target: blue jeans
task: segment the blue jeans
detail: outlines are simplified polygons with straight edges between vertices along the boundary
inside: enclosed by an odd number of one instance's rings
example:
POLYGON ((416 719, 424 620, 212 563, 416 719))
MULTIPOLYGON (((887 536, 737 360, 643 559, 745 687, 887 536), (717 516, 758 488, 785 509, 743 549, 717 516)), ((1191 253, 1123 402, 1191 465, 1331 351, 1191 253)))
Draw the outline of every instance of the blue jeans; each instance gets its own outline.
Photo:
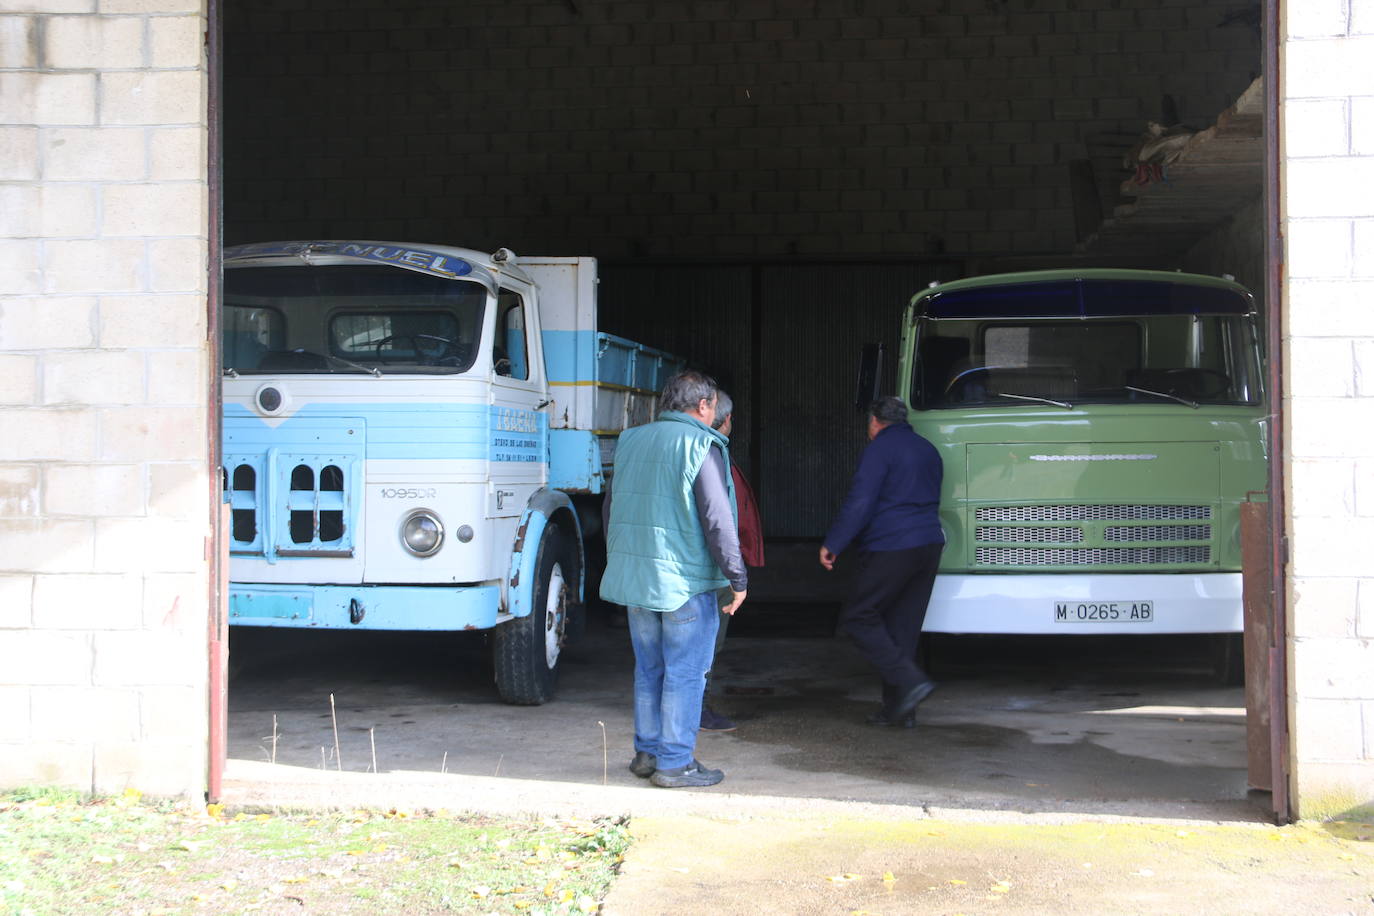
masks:
POLYGON ((659 770, 685 766, 693 761, 705 684, 705 675, 711 663, 720 619, 715 591, 695 595, 674 612, 655 612, 632 606, 626 610, 636 662, 635 675, 635 749, 655 756, 659 770))

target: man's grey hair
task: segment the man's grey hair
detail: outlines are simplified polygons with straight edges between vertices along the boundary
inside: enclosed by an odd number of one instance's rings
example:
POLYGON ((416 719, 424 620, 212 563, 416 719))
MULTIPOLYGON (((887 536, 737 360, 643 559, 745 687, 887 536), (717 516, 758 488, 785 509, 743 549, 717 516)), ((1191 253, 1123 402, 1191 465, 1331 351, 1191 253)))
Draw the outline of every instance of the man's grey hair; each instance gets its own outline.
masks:
POLYGON ((900 398, 893 396, 887 396, 874 401, 869 408, 868 414, 882 424, 887 424, 908 422, 908 408, 906 403, 900 398))
POLYGON ((733 402, 729 394, 722 390, 717 390, 716 418, 712 428, 716 429, 720 429, 731 415, 733 411, 733 402))
POLYGON ((659 412, 671 411, 688 412, 696 409, 701 400, 713 401, 718 393, 715 380, 704 373, 689 369, 672 376, 666 383, 660 395, 658 403, 659 412))

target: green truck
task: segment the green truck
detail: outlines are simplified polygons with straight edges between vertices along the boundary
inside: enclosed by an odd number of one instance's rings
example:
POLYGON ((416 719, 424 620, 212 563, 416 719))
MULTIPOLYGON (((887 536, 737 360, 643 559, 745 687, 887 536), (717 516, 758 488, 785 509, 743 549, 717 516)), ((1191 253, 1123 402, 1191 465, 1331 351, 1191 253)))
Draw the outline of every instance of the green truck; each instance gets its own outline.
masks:
POLYGON ((940 513, 948 541, 924 629, 931 632, 986 634, 1234 634, 1242 632, 1240 504, 1265 490, 1268 457, 1259 329, 1253 296, 1232 279, 1156 271, 1087 269, 1004 274, 931 285, 913 298, 904 315, 898 381, 912 408, 912 426, 940 449, 946 472, 940 513))

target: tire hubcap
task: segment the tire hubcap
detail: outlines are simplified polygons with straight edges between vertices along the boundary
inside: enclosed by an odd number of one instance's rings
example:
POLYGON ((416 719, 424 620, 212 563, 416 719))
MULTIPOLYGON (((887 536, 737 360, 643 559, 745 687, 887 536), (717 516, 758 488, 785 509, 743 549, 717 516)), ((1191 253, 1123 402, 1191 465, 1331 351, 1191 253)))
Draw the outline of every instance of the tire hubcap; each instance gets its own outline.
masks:
POLYGON ((564 637, 566 621, 566 597, 567 589, 560 565, 555 564, 551 572, 548 585, 545 613, 545 651, 547 668, 551 669, 556 666, 564 637))

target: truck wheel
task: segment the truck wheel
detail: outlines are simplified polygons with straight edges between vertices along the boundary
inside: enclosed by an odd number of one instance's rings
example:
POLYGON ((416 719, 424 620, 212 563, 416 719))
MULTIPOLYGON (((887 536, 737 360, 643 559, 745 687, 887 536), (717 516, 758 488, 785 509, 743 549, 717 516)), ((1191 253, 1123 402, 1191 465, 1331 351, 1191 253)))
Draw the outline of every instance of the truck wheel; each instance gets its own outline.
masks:
POLYGON ((535 567, 536 578, 531 613, 497 626, 492 635, 493 661, 497 690, 505 702, 517 705, 541 705, 554 697, 558 674, 558 665, 568 629, 569 616, 575 611, 577 570, 572 544, 555 524, 546 527, 540 542, 535 567))

